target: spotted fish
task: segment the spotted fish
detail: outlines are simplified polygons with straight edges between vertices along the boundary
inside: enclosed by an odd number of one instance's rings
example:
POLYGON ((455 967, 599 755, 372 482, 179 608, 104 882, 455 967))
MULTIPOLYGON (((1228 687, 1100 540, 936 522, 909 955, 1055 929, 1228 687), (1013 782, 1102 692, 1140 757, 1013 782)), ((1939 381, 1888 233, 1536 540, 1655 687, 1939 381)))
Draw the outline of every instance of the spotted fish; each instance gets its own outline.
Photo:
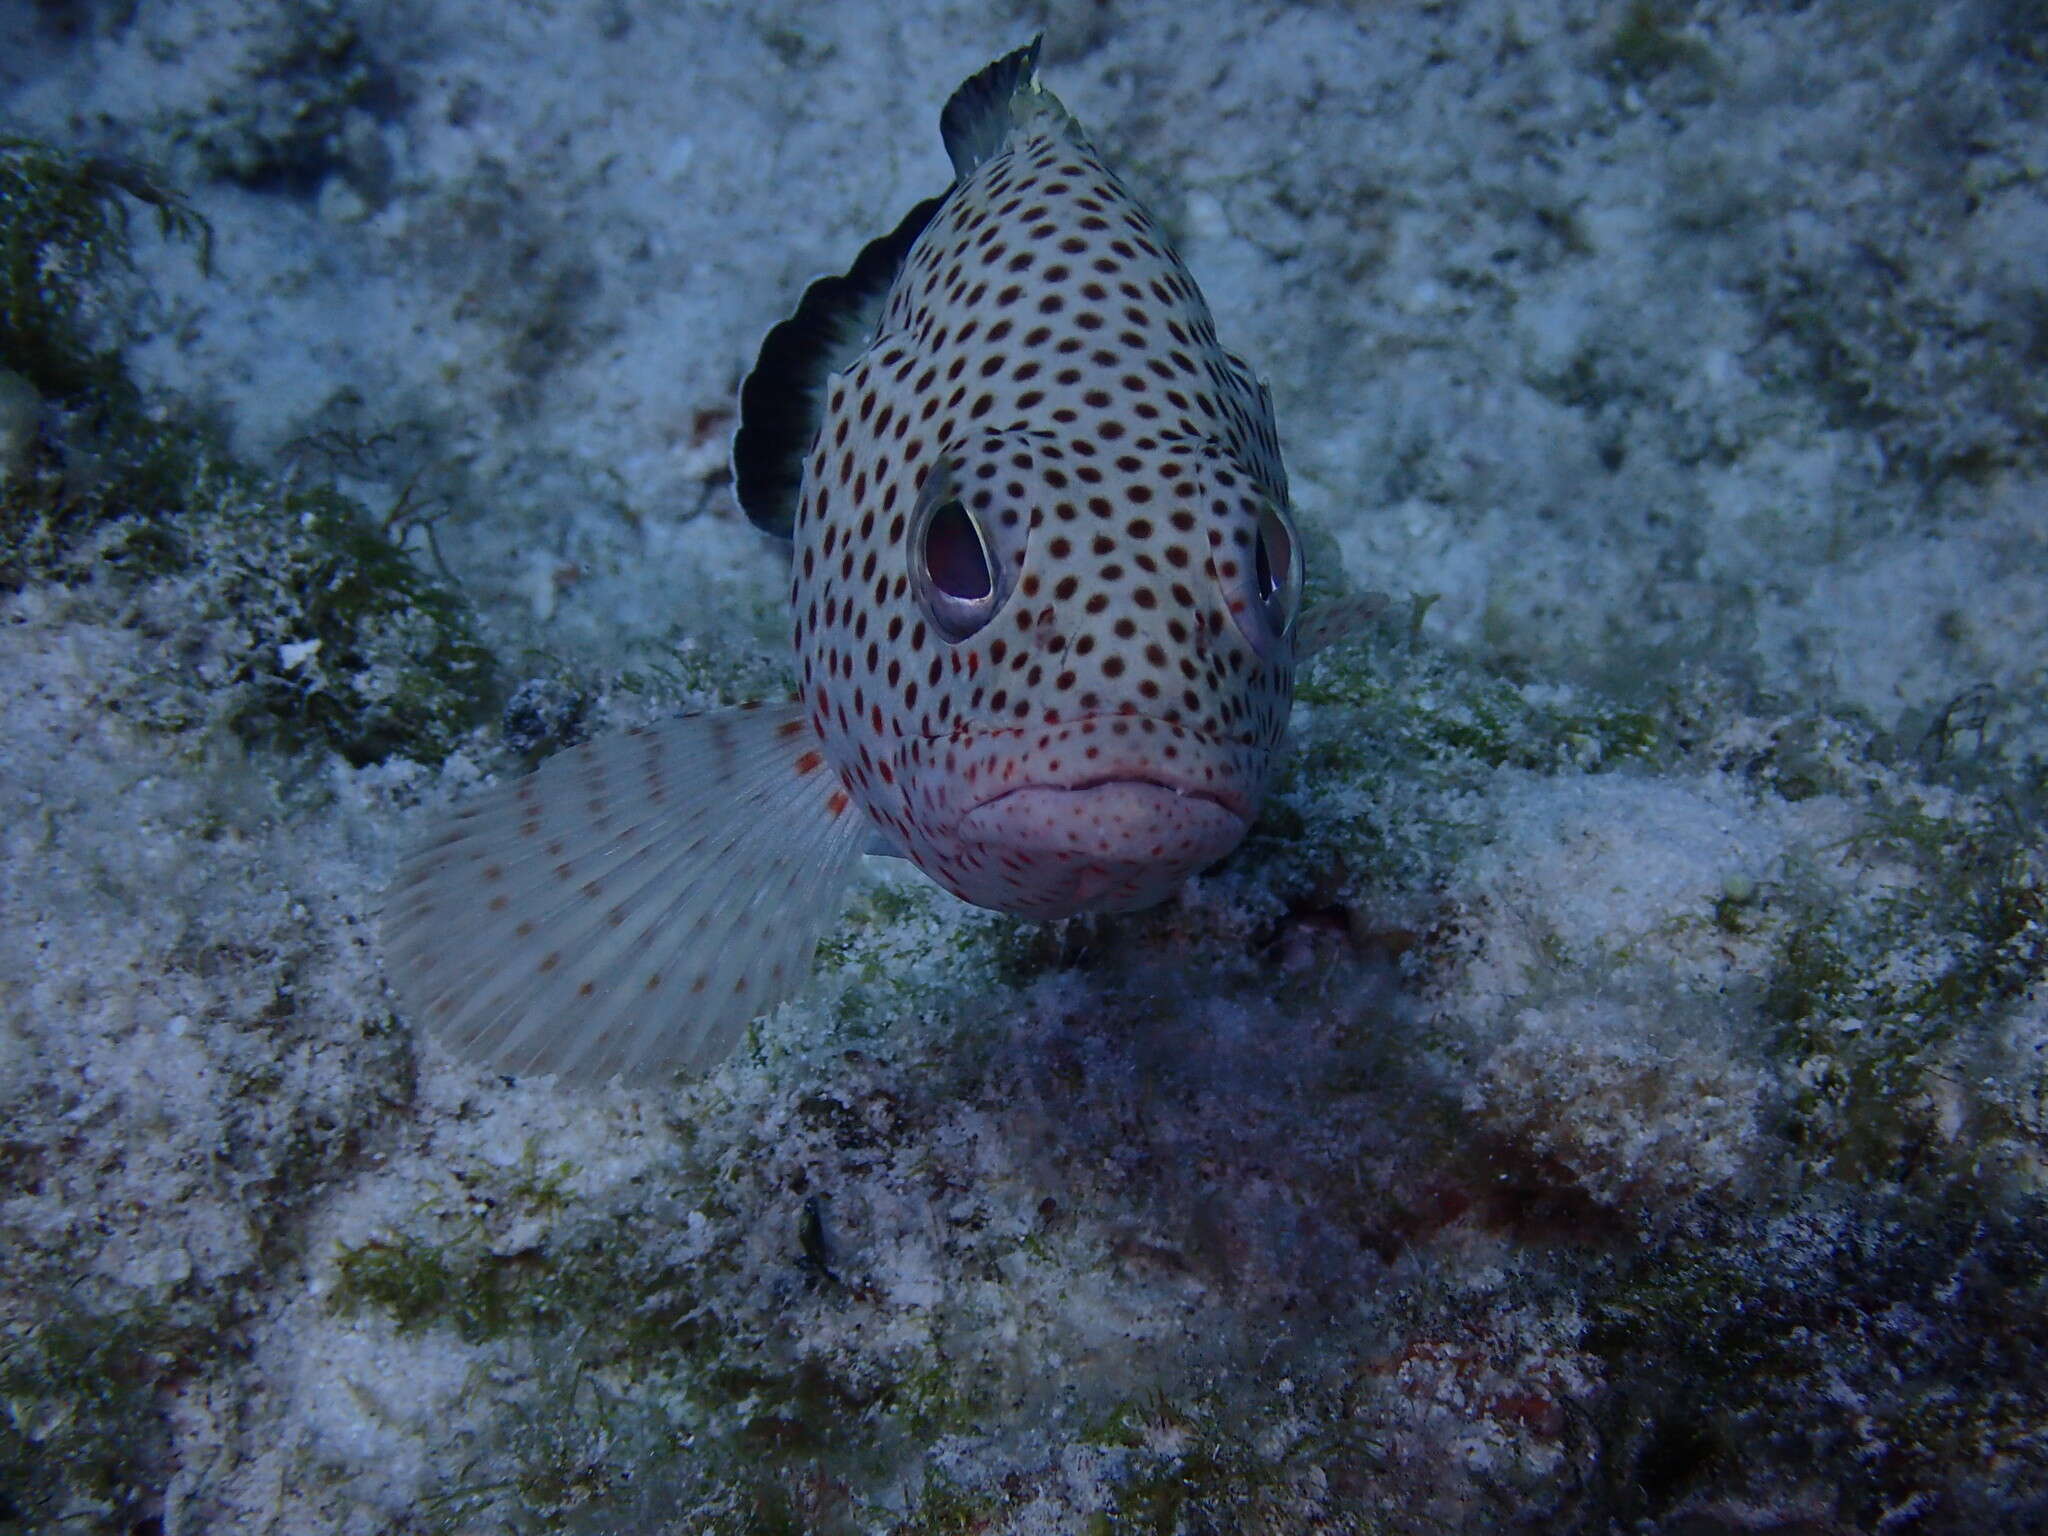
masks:
POLYGON ((847 274, 814 282, 791 317, 769 332, 743 390, 733 463, 738 501, 758 527, 793 544, 791 599, 801 686, 795 700, 687 717, 568 750, 525 779, 479 794, 404 862, 387 906, 387 945, 401 1002, 454 1047, 500 1068, 591 1081, 715 1065, 754 1017, 798 988, 863 853, 897 853, 965 901, 1037 919, 1144 908, 1235 847, 1252 820, 1288 721, 1293 667, 1308 638, 1298 620, 1304 572, 1267 387, 1218 343, 1205 301, 1162 230, 1107 168, 1057 99, 1036 82, 1036 41, 970 77, 941 114, 955 181, 863 251, 847 274))

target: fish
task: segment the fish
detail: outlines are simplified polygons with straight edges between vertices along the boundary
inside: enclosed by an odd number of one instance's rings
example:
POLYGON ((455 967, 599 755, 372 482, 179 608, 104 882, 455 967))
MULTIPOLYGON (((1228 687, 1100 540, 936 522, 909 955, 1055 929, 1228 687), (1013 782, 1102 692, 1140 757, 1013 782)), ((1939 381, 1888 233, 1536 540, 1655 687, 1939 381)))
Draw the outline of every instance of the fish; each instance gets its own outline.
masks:
POLYGON ((708 1071, 729 1054, 749 1023, 801 989, 865 854, 897 855, 964 902, 1033 920, 1146 909, 1234 850, 1252 823, 1285 738, 1297 661, 1369 618, 1371 602, 1302 617, 1305 565, 1267 383, 1219 343, 1206 301, 1167 237, 1036 74, 1042 37, 990 63, 953 92, 939 123, 955 176, 767 332, 741 391, 732 455, 734 499, 757 528, 788 544, 796 697, 683 717, 593 740, 467 800, 400 862, 383 917, 388 965, 402 1009, 460 1055, 500 1071, 588 1084, 708 1071))

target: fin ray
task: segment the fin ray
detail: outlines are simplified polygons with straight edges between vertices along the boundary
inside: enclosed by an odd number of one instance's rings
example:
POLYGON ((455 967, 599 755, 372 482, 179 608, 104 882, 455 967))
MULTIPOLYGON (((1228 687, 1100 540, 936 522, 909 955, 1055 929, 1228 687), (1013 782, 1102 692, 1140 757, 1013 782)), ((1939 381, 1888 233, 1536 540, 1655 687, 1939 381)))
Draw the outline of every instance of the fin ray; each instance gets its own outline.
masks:
POLYGON ((387 950, 401 1003, 453 1049, 506 1071, 556 1074, 590 1084, 620 1074, 709 1068, 727 1055, 748 1022, 798 989, 870 832, 869 820, 849 806, 831 808, 838 775, 805 758, 817 741, 798 705, 722 710, 604 739, 556 756, 527 778, 484 791, 403 862, 384 917, 387 950))
POLYGON ((818 278, 807 286, 795 311, 768 331, 742 387, 732 453, 735 496, 754 525, 778 538, 792 539, 806 455, 824 418, 827 380, 858 357, 878 330, 890 290, 910 249, 945 199, 932 196, 915 205, 891 232, 867 243, 846 273, 818 278))
POLYGON ((1087 137, 1055 95, 1038 84, 1035 72, 1043 41, 1042 32, 1026 45, 986 65, 957 88, 941 113, 941 135, 956 174, 956 185, 1004 149, 1014 130, 1023 125, 1047 125, 1083 146, 1087 137))
POLYGON ((1351 639, 1366 630, 1390 605, 1390 598, 1385 593, 1370 592, 1321 602, 1307 608, 1298 621, 1294 638, 1294 648, 1297 661, 1305 660, 1323 650, 1351 639))

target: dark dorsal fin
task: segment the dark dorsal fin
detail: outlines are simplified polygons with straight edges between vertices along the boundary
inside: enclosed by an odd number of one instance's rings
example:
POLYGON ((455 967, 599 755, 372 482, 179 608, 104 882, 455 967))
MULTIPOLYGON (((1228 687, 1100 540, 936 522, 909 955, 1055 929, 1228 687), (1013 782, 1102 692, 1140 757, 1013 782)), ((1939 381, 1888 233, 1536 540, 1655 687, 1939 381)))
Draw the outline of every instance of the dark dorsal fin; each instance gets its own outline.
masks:
MULTIPOLYGON (((916 205, 891 233, 867 244, 846 274, 818 279, 807 288, 795 312, 768 332, 742 388, 732 455, 736 497, 754 525, 784 540, 793 537, 806 455, 824 418, 827 379, 853 362, 877 332, 892 285, 910 249, 944 200, 937 196, 916 205)), ((978 70, 953 93, 941 115, 941 132, 959 182, 1003 148, 1015 126, 1024 120, 1051 122, 1080 142, 1080 131, 1054 96, 1035 85, 1034 74, 1043 36, 978 70)))
POLYGON ((891 233, 867 243, 846 274, 819 278, 807 287, 795 312, 766 333, 754 365, 742 385, 732 455, 736 497, 743 511, 758 528, 779 538, 792 539, 806 454, 823 420, 828 377, 851 363, 871 340, 881 320, 888 293, 909 250, 944 199, 935 196, 918 203, 891 233))
POLYGON ((965 179, 981 164, 1001 150, 1014 123, 1014 100, 1032 81, 1043 40, 1042 33, 1026 45, 984 67, 956 89, 941 113, 941 135, 958 179, 965 179))

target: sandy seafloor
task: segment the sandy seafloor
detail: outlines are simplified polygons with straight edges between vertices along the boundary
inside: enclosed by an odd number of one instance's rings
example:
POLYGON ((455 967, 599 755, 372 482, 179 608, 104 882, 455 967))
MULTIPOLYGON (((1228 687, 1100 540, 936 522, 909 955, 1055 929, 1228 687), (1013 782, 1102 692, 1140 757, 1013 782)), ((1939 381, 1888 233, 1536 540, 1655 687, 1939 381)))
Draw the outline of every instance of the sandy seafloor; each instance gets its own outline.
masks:
MULTIPOLYGON (((376 662, 305 652, 288 582, 253 611, 250 584, 298 524, 201 541, 198 565, 14 567, 0 607, 0 1531, 1985 1532, 2048 1527, 2048 965, 2041 824, 2048 624, 2048 11, 2033 0, 1974 3, 762 4, 7 3, 0 6, 0 124, 64 150, 147 161, 212 224, 212 270, 143 217, 94 314, 158 420, 211 422, 264 508, 331 481, 459 588, 495 661, 480 725, 364 747, 250 729, 253 674, 321 698, 377 697, 376 662), (1321 586, 1388 592, 1391 618, 1304 678, 1297 756, 1248 847, 1157 913, 1042 929, 976 914, 878 863, 810 988, 706 1081, 582 1092, 484 1074, 414 1036, 383 981, 374 914, 400 847, 468 788, 576 735, 786 687, 780 556, 737 515, 723 473, 729 405, 755 343, 800 289, 947 180, 935 113, 963 75, 1044 27, 1046 77, 1179 241, 1229 344, 1268 375, 1321 586)), ((7 486, 82 484, 78 401, 9 390, 7 486)), ((188 506, 127 507, 117 541, 188 506)))

